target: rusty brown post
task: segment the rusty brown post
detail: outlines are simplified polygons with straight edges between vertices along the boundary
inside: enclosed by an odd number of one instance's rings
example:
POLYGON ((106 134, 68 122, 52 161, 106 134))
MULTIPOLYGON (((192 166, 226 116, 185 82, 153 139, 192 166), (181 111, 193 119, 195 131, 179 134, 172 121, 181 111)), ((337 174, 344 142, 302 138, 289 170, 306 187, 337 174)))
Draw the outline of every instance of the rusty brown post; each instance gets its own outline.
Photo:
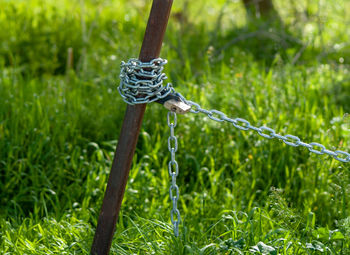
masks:
MULTIPOLYGON (((123 198, 133 157, 146 106, 145 103, 140 105, 127 105, 127 107, 120 135, 113 162, 107 185, 103 202, 99 217, 97 226, 91 250, 91 254, 96 255, 104 255, 109 253, 115 228, 123 198)), ((159 56, 173 0, 153 0, 153 2, 139 57, 140 61, 147 62, 159 56)))

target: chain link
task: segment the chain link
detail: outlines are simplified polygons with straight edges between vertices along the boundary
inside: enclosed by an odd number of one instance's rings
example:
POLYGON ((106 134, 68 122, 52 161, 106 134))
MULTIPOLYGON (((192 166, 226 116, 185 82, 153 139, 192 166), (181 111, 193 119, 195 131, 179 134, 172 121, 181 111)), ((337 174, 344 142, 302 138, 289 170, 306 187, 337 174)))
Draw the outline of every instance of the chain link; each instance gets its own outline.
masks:
MULTIPOLYGON (((246 131, 251 129, 264 138, 269 139, 275 139, 280 140, 287 145, 294 147, 305 147, 311 152, 318 155, 328 155, 341 162, 347 163, 350 162, 350 153, 339 150, 332 151, 327 149, 324 145, 315 142, 309 143, 302 142, 299 137, 292 135, 283 135, 279 134, 273 129, 265 126, 257 127, 250 124, 250 122, 242 118, 228 118, 225 113, 217 110, 207 110, 202 108, 199 104, 185 99, 179 92, 177 94, 170 83, 163 87, 163 80, 167 79, 166 75, 162 72, 168 60, 158 58, 147 62, 142 62, 137 59, 130 59, 127 63, 121 62, 120 84, 118 90, 121 96, 125 102, 132 105, 137 104, 141 104, 153 102, 166 97, 170 94, 178 96, 183 102, 191 106, 190 112, 197 114, 200 113, 207 115, 211 120, 218 122, 228 122, 238 129, 246 131)), ((171 221, 173 225, 174 234, 177 238, 179 234, 179 225, 181 221, 180 213, 177 207, 179 196, 179 188, 176 183, 176 179, 179 173, 179 167, 175 157, 178 149, 178 142, 175 133, 175 128, 177 124, 177 117, 176 113, 169 111, 167 115, 167 123, 170 129, 170 135, 168 139, 168 148, 171 158, 168 164, 168 169, 171 180, 171 184, 169 190, 170 199, 172 203, 172 208, 170 213, 171 221)))
POLYGON ((308 144, 302 141, 299 137, 292 135, 281 135, 277 133, 274 129, 264 126, 256 127, 250 124, 250 122, 242 118, 235 118, 233 119, 226 116, 223 112, 216 110, 208 110, 204 109, 198 104, 194 102, 185 99, 181 94, 177 93, 185 103, 191 106, 193 108, 189 111, 196 114, 202 113, 208 116, 212 120, 219 122, 223 122, 225 121, 231 124, 235 127, 241 130, 247 131, 248 130, 252 130, 256 132, 261 136, 268 139, 275 139, 283 141, 287 145, 294 147, 299 147, 299 146, 307 148, 311 152, 318 155, 323 155, 325 154, 331 156, 338 161, 346 163, 350 162, 350 154, 347 152, 339 150, 334 151, 326 149, 324 145, 314 142, 308 144))
POLYGON ((137 104, 141 104, 153 102, 163 98, 174 92, 171 83, 167 83, 167 85, 163 87, 163 80, 167 79, 166 73, 162 73, 164 66, 167 62, 167 60, 159 58, 155 58, 149 62, 142 62, 137 59, 131 59, 126 63, 123 61, 121 64, 120 80, 120 84, 118 90, 123 100, 127 103, 131 105, 137 104))
POLYGON ((170 213, 171 221, 173 225, 174 234, 177 238, 179 234, 179 226, 181 219, 180 213, 177 207, 179 196, 179 188, 176 183, 176 179, 178 175, 179 171, 178 163, 175 158, 175 155, 177 151, 178 147, 177 137, 175 135, 175 128, 177 124, 177 117, 176 113, 169 111, 167 115, 167 123, 170 129, 170 135, 168 139, 168 149, 171 155, 171 158, 168 164, 168 168, 169 174, 171 178, 171 184, 169 189, 170 199, 172 202, 172 208, 170 213))
MULTIPOLYGON (((339 161, 346 163, 350 162, 350 154, 347 152, 339 150, 334 151, 326 149, 324 145, 314 142, 309 144, 302 141, 299 137, 291 135, 279 135, 275 130, 265 126, 257 127, 250 124, 250 122, 242 118, 228 118, 223 112, 216 110, 208 110, 204 109, 198 104, 194 102, 186 100, 180 93, 176 93, 170 83, 163 87, 163 80, 167 79, 166 75, 162 72, 167 61, 166 59, 157 58, 147 62, 142 62, 137 59, 130 59, 127 63, 123 62, 121 63, 120 83, 118 90, 124 101, 129 104, 140 104, 153 102, 163 98, 171 94, 177 94, 186 103, 192 107, 191 112, 194 113, 202 113, 206 115, 212 120, 219 122, 229 122, 235 127, 241 130, 252 130, 256 132, 261 136, 268 139, 275 139, 283 141, 286 144, 293 147, 304 147, 314 154, 321 155, 325 154, 330 156, 339 161)), ((168 140, 169 151, 170 149, 172 140, 175 145, 173 155, 177 149, 177 142, 176 137, 172 134, 168 140)), ((175 159, 171 162, 173 166, 177 165, 175 159)), ((169 113, 168 115, 168 126, 169 124, 169 113)), ((173 132, 173 126, 170 131, 173 132)))

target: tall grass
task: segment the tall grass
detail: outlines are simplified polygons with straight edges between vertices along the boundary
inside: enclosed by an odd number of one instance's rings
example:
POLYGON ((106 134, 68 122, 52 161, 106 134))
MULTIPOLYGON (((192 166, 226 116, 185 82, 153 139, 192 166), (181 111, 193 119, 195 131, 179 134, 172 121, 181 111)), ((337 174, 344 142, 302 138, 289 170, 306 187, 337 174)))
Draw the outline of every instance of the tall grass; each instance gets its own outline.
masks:
MULTIPOLYGON (((138 55, 150 5, 142 1, 1 1, 0 24, 0 193, 0 253, 5 254, 88 254, 123 117, 125 105, 117 93, 119 62, 138 55), (67 50, 71 47, 74 52, 73 70, 66 72, 67 50)), ((180 165, 179 183, 181 196, 179 205, 183 221, 179 239, 174 238, 169 220, 171 204, 168 197, 169 178, 167 170, 168 155, 167 146, 166 109, 152 104, 147 108, 112 248, 112 254, 346 254, 350 251, 350 184, 349 166, 326 156, 318 156, 300 148, 292 148, 277 141, 266 140, 252 132, 239 131, 231 125, 213 122, 207 118, 191 114, 179 117, 176 133, 179 140, 178 160, 180 165)), ((247 24, 242 6, 234 1, 200 2, 176 1, 161 55, 169 60, 166 70, 169 79, 183 95, 209 109, 218 109, 233 117, 242 117, 257 125, 266 125, 281 133, 297 135, 307 142, 317 141, 332 149, 349 150, 350 127, 349 114, 350 77, 349 70, 349 5, 347 1, 330 2, 304 1, 296 3, 276 2, 284 23, 284 28, 247 24)))

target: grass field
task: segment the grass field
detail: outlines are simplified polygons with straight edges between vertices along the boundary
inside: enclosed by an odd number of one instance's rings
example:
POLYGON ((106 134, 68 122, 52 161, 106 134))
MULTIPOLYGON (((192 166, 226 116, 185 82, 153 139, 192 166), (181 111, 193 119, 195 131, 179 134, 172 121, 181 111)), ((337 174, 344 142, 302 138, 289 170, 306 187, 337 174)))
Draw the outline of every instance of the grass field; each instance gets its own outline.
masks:
MULTIPOLYGON (((56 1, 52 0, 0 0, 0 254, 89 254, 99 212, 126 106, 117 91, 120 61, 138 56, 150 8, 151 1, 123 0, 56 1), (67 48, 73 48, 74 64, 72 70, 67 70, 67 48)), ((350 164, 339 162, 330 157, 311 154, 304 148, 293 148, 275 140, 267 140, 250 131, 240 131, 228 124, 217 123, 196 114, 179 116, 176 131, 179 141, 177 157, 180 167, 178 182, 180 189, 179 207, 182 217, 179 239, 173 236, 170 221, 169 179, 167 165, 170 157, 167 147, 168 128, 166 124, 166 109, 154 103, 147 108, 110 254, 350 254, 350 164)), ((283 134, 298 135, 304 142, 318 142, 333 150, 350 151, 350 29, 350 2, 346 0, 326 1, 274 1, 284 25, 249 22, 240 1, 195 1, 175 0, 161 56, 169 61, 165 71, 178 92, 206 108, 221 110, 231 117, 245 118, 255 126, 266 125, 283 134)))

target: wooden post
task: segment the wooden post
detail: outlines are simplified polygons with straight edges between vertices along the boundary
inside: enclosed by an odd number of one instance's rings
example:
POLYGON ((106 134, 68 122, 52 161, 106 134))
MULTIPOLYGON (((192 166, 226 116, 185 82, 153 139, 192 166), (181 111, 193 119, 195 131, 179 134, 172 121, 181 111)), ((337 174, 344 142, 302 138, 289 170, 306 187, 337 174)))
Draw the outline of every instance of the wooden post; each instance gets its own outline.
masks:
MULTIPOLYGON (((108 254, 110 249, 126 185, 139 133, 141 126, 146 104, 139 105, 128 105, 126 111, 119 139, 114 158, 105 193, 91 250, 91 254, 96 255, 101 255, 108 254)), ((152 6, 144 38, 139 57, 140 61, 147 62, 159 56, 173 0, 153 0, 152 6)))

